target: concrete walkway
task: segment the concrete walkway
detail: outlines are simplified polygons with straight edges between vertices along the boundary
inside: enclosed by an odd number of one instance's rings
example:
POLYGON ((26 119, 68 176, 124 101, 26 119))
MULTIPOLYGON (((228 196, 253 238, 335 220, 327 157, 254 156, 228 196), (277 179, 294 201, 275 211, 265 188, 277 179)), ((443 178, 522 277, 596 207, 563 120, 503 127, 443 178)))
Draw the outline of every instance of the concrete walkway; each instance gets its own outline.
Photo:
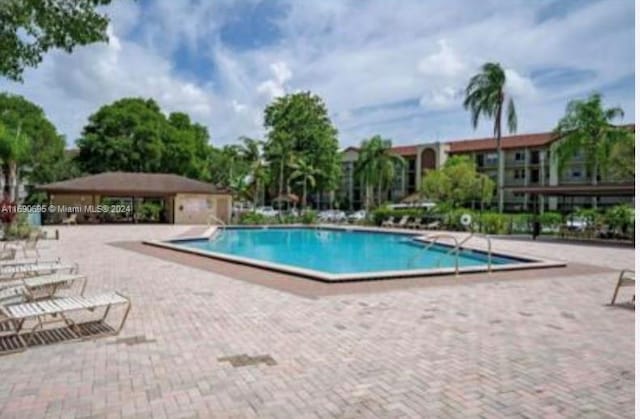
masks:
MULTIPOLYGON (((189 226, 128 226, 62 226, 59 241, 44 241, 42 256, 59 256, 65 261, 79 261, 81 271, 91 278, 86 292, 117 289, 133 298, 133 308, 126 327, 118 337, 32 348, 21 354, 0 357, 0 418, 74 418, 97 417, 219 418, 236 417, 312 418, 563 417, 634 417, 634 310, 608 306, 615 281, 615 273, 546 277, 543 269, 535 279, 392 290, 383 292, 326 296, 310 299, 127 250, 108 243, 120 241, 166 238, 188 232, 189 226)), ((615 269, 633 266, 633 249, 495 240, 494 248, 615 269)), ((629 300, 633 290, 625 288, 620 298, 629 300)))

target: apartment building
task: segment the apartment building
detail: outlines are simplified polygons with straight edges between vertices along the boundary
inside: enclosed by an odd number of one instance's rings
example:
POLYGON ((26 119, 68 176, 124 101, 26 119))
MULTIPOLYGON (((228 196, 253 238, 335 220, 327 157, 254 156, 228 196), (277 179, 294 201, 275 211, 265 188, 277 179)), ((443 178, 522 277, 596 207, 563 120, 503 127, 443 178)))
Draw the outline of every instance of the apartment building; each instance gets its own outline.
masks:
MULTIPOLYGON (((506 211, 569 210, 576 207, 607 206, 623 202, 632 202, 632 196, 603 196, 599 197, 577 196, 566 199, 556 196, 535 195, 519 191, 539 187, 592 185, 593 181, 587 172, 583 154, 578 153, 560 173, 553 151, 559 142, 552 132, 516 135, 503 137, 501 143, 502 167, 498 167, 498 157, 495 138, 472 139, 419 144, 392 148, 391 152, 401 156, 406 162, 406 166, 397 168, 397 173, 387 199, 391 202, 398 202, 419 190, 424 173, 442 166, 450 155, 467 155, 475 162, 477 170, 488 175, 498 184, 498 177, 502 175, 504 188, 502 194, 497 190, 492 203, 495 208, 501 207, 506 211)), ((360 209, 363 205, 364 193, 363 186, 355 174, 355 166, 358 156, 358 149, 353 146, 342 152, 343 174, 342 188, 339 194, 347 209, 360 209)), ((596 184, 609 184, 612 179, 596 179, 596 184)), ((634 125, 628 125, 630 130, 634 130, 634 125)))

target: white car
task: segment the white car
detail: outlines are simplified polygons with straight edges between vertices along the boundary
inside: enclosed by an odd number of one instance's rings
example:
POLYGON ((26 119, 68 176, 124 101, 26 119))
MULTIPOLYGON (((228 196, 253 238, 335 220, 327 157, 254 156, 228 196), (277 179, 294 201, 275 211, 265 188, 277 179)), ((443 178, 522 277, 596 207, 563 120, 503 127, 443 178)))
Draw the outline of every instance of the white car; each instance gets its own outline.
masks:
POLYGON ((347 217, 349 221, 356 222, 365 220, 367 216, 367 214, 365 210, 360 210, 352 213, 347 217))
POLYGON ((318 215, 318 220, 325 222, 341 222, 347 219, 344 211, 334 210, 327 210, 321 211, 318 215))
POLYGON ((280 213, 272 207, 270 206, 264 206, 262 207, 258 207, 255 212, 258 214, 268 217, 275 217, 280 213))

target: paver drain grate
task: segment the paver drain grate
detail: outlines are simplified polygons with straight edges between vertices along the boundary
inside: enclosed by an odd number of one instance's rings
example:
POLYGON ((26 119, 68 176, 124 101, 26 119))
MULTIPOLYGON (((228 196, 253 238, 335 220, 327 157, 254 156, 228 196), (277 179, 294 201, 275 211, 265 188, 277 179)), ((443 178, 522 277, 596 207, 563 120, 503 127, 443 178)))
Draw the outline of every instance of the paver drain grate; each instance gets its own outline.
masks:
POLYGON ((229 362, 232 366, 236 368, 245 366, 249 366, 261 364, 261 363, 270 366, 277 365, 277 362, 269 355, 263 355, 251 356, 244 354, 230 356, 218 358, 218 362, 229 362))
POLYGON ((133 336, 126 337, 118 338, 108 344, 124 344, 128 346, 136 345, 141 344, 148 343, 152 343, 156 342, 156 339, 148 339, 146 335, 137 335, 133 336))

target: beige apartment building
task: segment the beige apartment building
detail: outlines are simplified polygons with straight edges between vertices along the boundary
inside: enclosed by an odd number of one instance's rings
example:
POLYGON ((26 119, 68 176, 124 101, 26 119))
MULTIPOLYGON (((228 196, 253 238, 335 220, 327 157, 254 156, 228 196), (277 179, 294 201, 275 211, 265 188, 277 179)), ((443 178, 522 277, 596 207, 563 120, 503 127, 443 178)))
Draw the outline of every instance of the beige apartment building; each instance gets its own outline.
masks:
MULTIPOLYGON (((478 171, 486 174, 498 184, 498 176, 503 176, 502 204, 504 211, 537 211, 554 210, 567 211, 579 207, 606 206, 633 201, 633 178, 618 183, 611 189, 612 179, 597 179, 595 184, 587 172, 584 157, 579 152, 560 174, 553 150, 560 141, 552 132, 507 136, 502 139, 502 168, 498 167, 498 157, 495 138, 487 138, 449 141, 394 147, 390 151, 403 157, 407 163, 403 169, 399 167, 387 200, 397 203, 419 190, 424 173, 442 166, 450 155, 468 155, 475 163, 478 171)), ((355 173, 358 150, 355 146, 343 150, 342 161, 343 171, 342 188, 338 195, 345 208, 353 210, 363 207, 364 190, 355 173)), ((492 205, 497 209, 500 204, 500 194, 497 190, 492 205)), ((628 125, 632 131, 635 125, 628 125)))

